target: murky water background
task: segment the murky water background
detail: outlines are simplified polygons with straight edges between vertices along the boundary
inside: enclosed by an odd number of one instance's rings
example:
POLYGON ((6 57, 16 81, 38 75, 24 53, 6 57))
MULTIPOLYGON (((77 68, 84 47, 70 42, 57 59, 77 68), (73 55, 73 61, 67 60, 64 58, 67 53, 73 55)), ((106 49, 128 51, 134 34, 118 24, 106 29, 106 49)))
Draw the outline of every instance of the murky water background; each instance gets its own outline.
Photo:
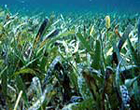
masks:
POLYGON ((139 13, 140 11, 140 0, 0 0, 0 6, 7 6, 13 11, 18 12, 16 11, 21 11, 26 13, 27 12, 34 11, 38 11, 53 12, 51 11, 58 12, 81 12, 85 11, 100 12, 104 13, 109 12, 117 12, 130 13, 134 12, 135 13, 139 13))

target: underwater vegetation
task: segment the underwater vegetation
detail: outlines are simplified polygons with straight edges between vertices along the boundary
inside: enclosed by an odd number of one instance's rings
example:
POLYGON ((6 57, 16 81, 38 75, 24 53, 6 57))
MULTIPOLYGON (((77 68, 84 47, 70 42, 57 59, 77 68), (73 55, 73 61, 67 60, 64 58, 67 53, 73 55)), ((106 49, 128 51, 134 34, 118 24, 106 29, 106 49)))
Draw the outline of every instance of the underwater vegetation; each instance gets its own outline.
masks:
POLYGON ((0 109, 3 110, 60 110, 58 109, 67 110, 136 110, 140 109, 140 14, 126 15, 112 14, 108 15, 102 14, 94 14, 89 13, 85 15, 72 14, 64 16, 65 15, 60 14, 56 16, 52 13, 51 15, 46 17, 43 13, 36 14, 31 16, 29 15, 23 16, 18 13, 13 14, 8 10, 0 9, 0 109))

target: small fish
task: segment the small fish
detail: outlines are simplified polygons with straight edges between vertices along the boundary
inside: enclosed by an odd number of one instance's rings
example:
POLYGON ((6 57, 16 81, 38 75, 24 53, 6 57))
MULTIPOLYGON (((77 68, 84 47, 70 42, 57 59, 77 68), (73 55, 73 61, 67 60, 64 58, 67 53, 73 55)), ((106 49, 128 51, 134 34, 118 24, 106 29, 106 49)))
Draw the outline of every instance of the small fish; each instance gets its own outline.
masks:
POLYGON ((25 1, 21 1, 21 3, 25 3, 25 1))
POLYGON ((43 38, 43 34, 47 25, 48 25, 49 21, 48 19, 45 19, 41 25, 35 39, 34 46, 33 46, 35 49, 38 42, 43 40, 42 36, 43 38))
POLYGON ((38 32, 37 37, 40 36, 41 37, 45 29, 49 22, 48 18, 47 20, 46 18, 41 25, 38 32))
POLYGON ((24 4, 26 1, 27 0, 15 0, 18 2, 24 4))

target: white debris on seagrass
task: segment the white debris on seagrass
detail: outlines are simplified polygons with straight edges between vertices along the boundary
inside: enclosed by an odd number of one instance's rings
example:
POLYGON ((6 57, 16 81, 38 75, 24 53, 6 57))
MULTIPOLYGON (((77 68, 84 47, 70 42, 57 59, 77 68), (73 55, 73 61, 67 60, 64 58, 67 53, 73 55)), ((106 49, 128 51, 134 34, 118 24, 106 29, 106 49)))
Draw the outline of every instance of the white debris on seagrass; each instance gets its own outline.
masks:
POLYGON ((125 85, 121 85, 120 88, 121 95, 122 101, 124 105, 126 108, 130 106, 129 101, 130 103, 130 97, 126 86, 125 85))
POLYGON ((77 102, 76 103, 72 103, 65 106, 63 106, 65 107, 61 109, 63 110, 73 110, 72 106, 73 107, 80 103, 77 102))
POLYGON ((30 88, 29 86, 28 95, 29 95, 34 92, 36 92, 38 98, 39 97, 43 94, 42 93, 41 84, 39 78, 37 77, 34 77, 32 80, 30 88))
POLYGON ((47 100, 46 95, 46 94, 52 91, 53 90, 53 86, 51 85, 47 85, 47 86, 44 91, 42 95, 33 105, 34 106, 32 106, 27 110, 38 110, 41 106, 43 103, 46 98, 47 100))
POLYGON ((91 95, 91 94, 88 88, 85 80, 82 75, 82 67, 80 66, 84 66, 79 64, 78 67, 78 86, 80 93, 81 94, 83 99, 88 99, 91 95))

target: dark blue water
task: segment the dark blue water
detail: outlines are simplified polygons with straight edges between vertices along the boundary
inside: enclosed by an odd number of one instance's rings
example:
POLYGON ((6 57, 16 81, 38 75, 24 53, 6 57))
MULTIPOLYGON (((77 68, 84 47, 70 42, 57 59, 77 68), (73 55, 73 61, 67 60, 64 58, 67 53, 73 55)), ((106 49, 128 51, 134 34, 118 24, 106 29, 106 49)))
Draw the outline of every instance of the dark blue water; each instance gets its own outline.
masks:
POLYGON ((58 12, 85 12, 89 11, 96 12, 115 12, 132 13, 140 13, 140 0, 0 0, 0 5, 4 7, 4 6, 8 6, 8 8, 12 11, 16 12, 17 11, 21 11, 26 13, 27 12, 40 11, 53 12, 51 11, 58 12))

